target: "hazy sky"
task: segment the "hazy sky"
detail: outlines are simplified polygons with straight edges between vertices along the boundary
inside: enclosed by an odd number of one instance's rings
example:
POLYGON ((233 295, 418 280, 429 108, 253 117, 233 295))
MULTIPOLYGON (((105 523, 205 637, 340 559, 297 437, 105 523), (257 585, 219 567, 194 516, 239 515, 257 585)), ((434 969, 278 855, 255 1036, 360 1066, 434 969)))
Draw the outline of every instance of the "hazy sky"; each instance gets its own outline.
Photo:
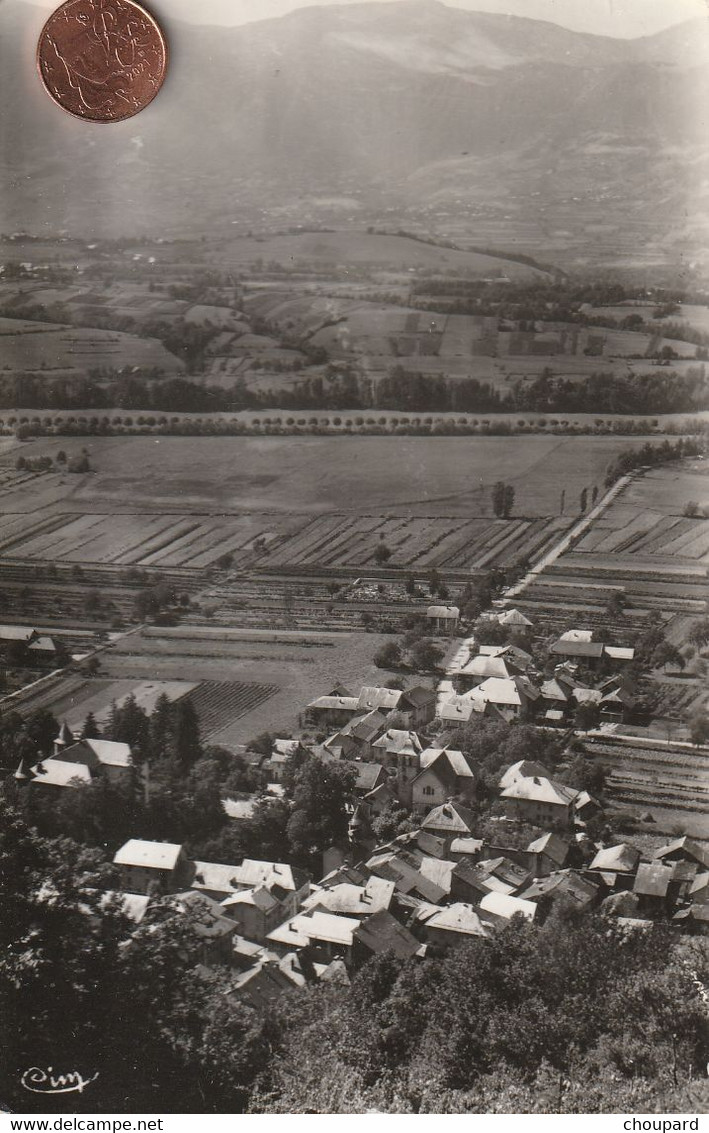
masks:
MULTIPOLYGON (((597 34, 630 37, 652 34, 673 24, 709 14, 709 0, 446 0, 450 5, 471 10, 503 13, 547 20, 573 29, 597 34)), ((153 0, 147 4, 158 18, 169 19, 170 16, 196 23, 235 25, 284 14, 300 7, 330 5, 333 0, 197 0, 153 0)), ((57 6, 57 0, 32 0, 50 12, 57 6)), ((362 0, 338 0, 346 4, 362 0)))

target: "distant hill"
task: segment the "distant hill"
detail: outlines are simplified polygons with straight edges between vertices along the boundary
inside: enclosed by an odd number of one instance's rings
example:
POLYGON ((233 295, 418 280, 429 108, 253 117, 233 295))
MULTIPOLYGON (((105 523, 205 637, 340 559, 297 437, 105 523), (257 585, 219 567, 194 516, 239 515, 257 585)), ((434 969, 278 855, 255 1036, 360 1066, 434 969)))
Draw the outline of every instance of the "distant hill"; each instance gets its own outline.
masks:
POLYGON ((709 95, 707 27, 701 21, 634 42, 589 36, 537 21, 463 11, 429 0, 302 9, 287 16, 235 28, 180 26, 172 30, 171 73, 163 91, 151 108, 124 124, 86 127, 51 107, 29 63, 36 10, 15 0, 0 5, 0 227, 68 228, 90 234, 217 232, 234 220, 282 217, 286 226, 336 216, 345 224, 384 215, 399 224, 412 214, 442 228, 462 210, 468 217, 470 242, 518 248, 549 262, 562 247, 566 256, 588 257, 603 242, 624 255, 690 256, 703 237, 694 218, 707 209, 708 145, 701 108, 709 95))

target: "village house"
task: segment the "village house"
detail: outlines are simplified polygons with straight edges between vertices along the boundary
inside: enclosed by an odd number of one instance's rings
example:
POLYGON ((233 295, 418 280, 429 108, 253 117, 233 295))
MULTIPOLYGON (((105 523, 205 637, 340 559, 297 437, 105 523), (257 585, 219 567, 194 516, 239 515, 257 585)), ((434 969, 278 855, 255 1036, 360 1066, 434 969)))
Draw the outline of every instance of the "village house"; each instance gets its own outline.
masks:
POLYGON ((460 618, 460 611, 457 606, 441 605, 431 605, 426 612, 426 617, 430 627, 434 632, 444 634, 451 634, 455 632, 460 618))
POLYGON ((418 761, 423 749, 419 736, 415 731, 395 728, 389 728, 372 745, 375 757, 381 759, 386 766, 396 765, 397 757, 401 755, 413 757, 418 761))
POLYGON ((573 805, 578 792, 572 788, 545 777, 535 776, 530 778, 522 778, 502 791, 501 797, 504 802, 507 816, 536 826, 568 828, 573 824, 573 805))
POLYGON ((549 770, 541 764, 535 761, 522 760, 512 765, 503 772, 498 781, 498 785, 501 791, 502 791, 514 785, 521 780, 535 777, 550 778, 551 774, 549 770))
POLYGON ((466 757, 460 751, 443 748, 427 748, 420 756, 419 765, 421 769, 412 782, 412 808, 415 813, 428 814, 434 807, 442 805, 452 796, 462 796, 467 800, 472 800, 475 795, 476 776, 466 757))
POLYGON ((348 966, 353 960, 354 934, 362 923, 360 919, 322 912, 318 910, 299 914, 287 920, 268 935, 266 944, 280 955, 307 948, 313 960, 328 961, 341 958, 348 966))
POLYGON ((532 628, 534 623, 518 609, 514 608, 502 612, 496 615, 496 619, 499 625, 513 629, 527 632, 526 631, 532 628))
POLYGON ((189 872, 188 861, 181 845, 169 843, 130 839, 114 854, 113 861, 120 869, 122 887, 126 892, 148 894, 154 891, 160 893, 174 892, 181 887, 189 872))
POLYGON ((436 943, 447 946, 457 946, 472 938, 489 936, 489 928, 481 918, 477 910, 471 905, 460 902, 456 902, 446 907, 437 909, 432 907, 422 911, 421 919, 417 918, 417 927, 424 940, 431 943, 436 943))
POLYGON ((407 928, 386 910, 379 910, 362 922, 354 934, 354 961, 357 966, 375 955, 390 954, 402 960, 425 956, 426 946, 420 943, 407 928))
POLYGON ((425 725, 435 717, 436 695, 434 690, 420 686, 404 691, 373 686, 363 686, 358 699, 358 712, 363 713, 375 710, 385 715, 395 711, 400 714, 406 728, 416 729, 425 725))
POLYGON ((233 867, 233 882, 237 890, 250 889, 260 886, 266 887, 278 900, 283 902, 290 915, 296 914, 310 891, 310 879, 306 872, 289 864, 249 859, 244 859, 240 865, 233 867))
POLYGON ((235 922, 238 933, 247 940, 264 943, 268 935, 280 924, 288 913, 284 902, 278 900, 267 886, 260 885, 252 889, 241 890, 232 894, 221 901, 221 907, 225 915, 235 922))
POLYGON ((496 708, 502 717, 509 721, 514 720, 527 721, 534 715, 536 704, 540 697, 540 689, 525 676, 517 676, 507 679, 489 677, 475 688, 475 697, 482 700, 496 708))
POLYGON ((427 832, 445 838, 452 838, 470 835, 474 829, 475 819, 472 811, 454 800, 450 800, 434 808, 425 816, 420 827, 427 832))
POLYGON ((358 760, 368 760, 375 759, 373 743, 387 727, 387 715, 375 709, 355 717, 338 732, 326 740, 322 746, 323 758, 358 760))
POLYGON ((513 916, 521 916, 529 921, 533 921, 537 911, 536 904, 532 901, 523 899, 514 895, 491 891, 480 900, 478 908, 492 923, 509 921, 513 916))
POLYGON ((218 902, 207 896, 193 891, 187 891, 173 895, 170 900, 171 908, 188 917, 191 929, 199 940, 199 960, 204 966, 230 965, 232 961, 233 940, 237 927, 233 920, 225 916, 218 902))
POLYGON ((358 711, 359 698, 349 694, 345 695, 331 695, 319 696, 307 705, 305 711, 305 720, 308 725, 321 729, 339 728, 348 723, 358 711))
POLYGON ((273 742, 271 754, 261 763, 261 768, 267 775, 269 780, 277 784, 281 782, 285 768, 289 760, 298 754, 301 749, 300 741, 296 740, 280 738, 276 738, 273 742))

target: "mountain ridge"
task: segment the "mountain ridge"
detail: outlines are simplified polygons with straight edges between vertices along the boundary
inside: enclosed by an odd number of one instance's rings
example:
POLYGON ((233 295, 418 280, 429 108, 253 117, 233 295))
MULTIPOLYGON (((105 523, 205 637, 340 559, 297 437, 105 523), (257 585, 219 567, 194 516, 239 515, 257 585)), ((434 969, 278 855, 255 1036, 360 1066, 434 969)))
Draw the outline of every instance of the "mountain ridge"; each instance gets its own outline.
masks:
POLYGON ((709 25, 700 34, 695 21, 634 41, 578 33, 547 22, 451 8, 434 0, 314 7, 232 28, 186 25, 173 28, 170 76, 154 105, 129 122, 96 127, 72 121, 53 107, 17 51, 17 42, 27 41, 28 5, 11 0, 0 9, 0 96, 5 107, 0 123, 2 228, 70 229, 117 236, 128 222, 136 233, 223 232, 230 223, 353 223, 390 218, 442 233, 446 225, 471 241, 551 256, 557 231, 568 231, 577 255, 599 243, 589 230, 611 212, 620 232, 633 230, 639 250, 649 234, 660 254, 682 255, 695 239, 707 167, 707 139, 695 107, 707 104, 709 82, 700 63, 709 25), (481 237, 480 224, 489 214, 496 222, 481 237), (321 210, 316 201, 347 202, 321 210), (509 217, 509 238, 500 226, 509 217))

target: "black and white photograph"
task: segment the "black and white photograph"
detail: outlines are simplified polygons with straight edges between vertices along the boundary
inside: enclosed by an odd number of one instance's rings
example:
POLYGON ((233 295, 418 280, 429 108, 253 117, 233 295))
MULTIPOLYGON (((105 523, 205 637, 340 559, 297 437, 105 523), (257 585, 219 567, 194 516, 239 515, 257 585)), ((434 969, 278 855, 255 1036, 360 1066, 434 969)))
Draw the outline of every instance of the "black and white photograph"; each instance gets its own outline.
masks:
POLYGON ((0 0, 0 1114, 154 1117, 129 1128, 170 1131, 170 1116, 348 1115, 686 1115, 683 1121, 616 1128, 698 1129, 709 1095, 709 9, 701 0, 0 0))

